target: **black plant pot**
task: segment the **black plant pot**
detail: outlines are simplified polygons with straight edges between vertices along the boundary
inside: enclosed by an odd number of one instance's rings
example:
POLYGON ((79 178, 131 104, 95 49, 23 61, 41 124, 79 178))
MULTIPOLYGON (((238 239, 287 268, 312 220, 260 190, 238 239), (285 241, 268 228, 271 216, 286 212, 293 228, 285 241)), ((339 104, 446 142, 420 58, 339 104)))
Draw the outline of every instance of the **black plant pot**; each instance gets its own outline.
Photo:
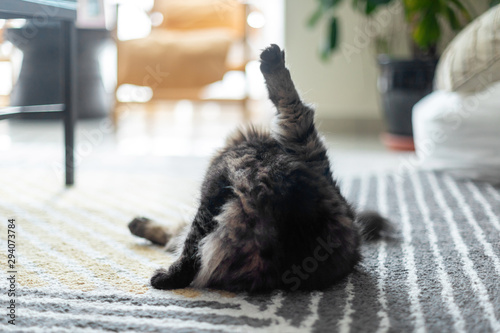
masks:
POLYGON ((390 149, 413 150, 412 110, 414 105, 425 96, 432 91, 433 81, 437 60, 402 60, 392 59, 382 54, 378 59, 381 72, 378 81, 378 87, 381 94, 382 104, 384 110, 387 132, 383 137, 384 142, 390 149))
MULTIPOLYGON (((61 103, 62 99, 60 83, 60 64, 61 60, 60 49, 60 32, 58 23, 50 23, 42 27, 37 27, 36 34, 28 40, 23 34, 23 29, 8 29, 5 37, 23 52, 23 60, 18 79, 10 95, 10 104, 16 106, 61 103)), ((99 56, 104 47, 110 47, 113 42, 109 31, 102 29, 77 29, 77 79, 78 85, 77 102, 78 118, 96 118, 108 116, 113 106, 114 100, 114 89, 106 89, 104 79, 101 73, 102 64, 99 56)), ((50 115, 39 116, 48 119, 55 118, 50 115)))

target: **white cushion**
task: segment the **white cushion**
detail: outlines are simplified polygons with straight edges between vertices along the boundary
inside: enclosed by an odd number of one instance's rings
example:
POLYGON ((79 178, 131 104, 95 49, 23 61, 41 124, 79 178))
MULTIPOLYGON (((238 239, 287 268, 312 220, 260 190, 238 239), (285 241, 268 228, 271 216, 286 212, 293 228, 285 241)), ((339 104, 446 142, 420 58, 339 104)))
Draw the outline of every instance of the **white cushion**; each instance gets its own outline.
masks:
POLYGON ((442 55, 438 64, 435 77, 435 86, 436 90, 467 92, 473 92, 482 90, 494 82, 500 81, 500 5, 497 5, 486 12, 472 22, 457 35, 445 50, 442 55))
POLYGON ((413 109, 413 131, 419 166, 425 169, 438 170, 446 170, 458 176, 474 179, 500 183, 500 82, 481 92, 467 95, 453 92, 435 91, 417 103, 413 109))

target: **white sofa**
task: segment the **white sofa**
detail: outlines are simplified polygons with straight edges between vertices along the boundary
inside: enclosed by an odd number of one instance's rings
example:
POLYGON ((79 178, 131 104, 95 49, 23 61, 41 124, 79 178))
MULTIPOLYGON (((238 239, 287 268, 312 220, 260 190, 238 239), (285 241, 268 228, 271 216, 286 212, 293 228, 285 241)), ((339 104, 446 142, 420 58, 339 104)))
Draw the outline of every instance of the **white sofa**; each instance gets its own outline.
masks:
POLYGON ((444 170, 457 176, 472 179, 500 183, 500 32, 500 4, 482 15, 463 30, 450 44, 441 57, 435 76, 435 91, 417 103, 413 109, 413 126, 415 146, 420 167, 429 170, 444 170))

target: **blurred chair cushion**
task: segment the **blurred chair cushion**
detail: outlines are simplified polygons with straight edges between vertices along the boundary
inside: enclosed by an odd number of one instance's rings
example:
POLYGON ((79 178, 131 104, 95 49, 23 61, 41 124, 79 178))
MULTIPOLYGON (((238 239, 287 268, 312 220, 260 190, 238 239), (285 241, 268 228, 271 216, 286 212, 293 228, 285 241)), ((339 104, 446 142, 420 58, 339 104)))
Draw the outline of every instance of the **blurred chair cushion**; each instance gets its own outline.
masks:
POLYGON ((470 94, 464 94, 455 92, 435 91, 417 103, 413 109, 413 128, 415 145, 418 159, 418 166, 425 169, 440 170, 445 170, 457 176, 473 179, 500 183, 500 133, 499 129, 500 119, 500 83, 496 83, 481 92, 470 94))
POLYGON ((195 31, 170 31, 160 29, 152 31, 148 37, 139 39, 123 41, 118 44, 118 85, 127 83, 142 86, 152 87, 154 93, 155 89, 176 88, 198 88, 222 79, 226 70, 226 58, 232 39, 227 29, 211 29, 195 31))
POLYGON ((465 29, 460 32, 443 52, 436 71, 435 84, 436 90, 467 92, 471 92, 483 90, 490 84, 500 80, 500 4, 489 10, 469 24, 465 29))
POLYGON ((236 0, 156 0, 151 12, 160 12, 163 16, 163 22, 157 27, 172 30, 188 30, 214 28, 228 28, 237 37, 242 37, 245 32, 245 8, 243 4, 236 0))

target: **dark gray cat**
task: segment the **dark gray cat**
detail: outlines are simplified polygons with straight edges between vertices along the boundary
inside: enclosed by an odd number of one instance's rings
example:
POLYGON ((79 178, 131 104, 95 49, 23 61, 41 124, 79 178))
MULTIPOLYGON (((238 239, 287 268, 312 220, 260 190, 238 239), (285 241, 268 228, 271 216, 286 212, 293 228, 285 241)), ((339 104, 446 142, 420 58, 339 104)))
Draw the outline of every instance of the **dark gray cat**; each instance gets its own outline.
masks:
MULTIPOLYGON (((360 240, 377 237, 388 226, 386 221, 375 212, 357 215, 341 193, 332 175, 326 149, 319 136, 314 124, 314 110, 302 103, 284 63, 284 52, 274 43, 261 53, 261 67, 271 100, 277 108, 277 129, 270 132, 250 128, 238 131, 228 139, 227 144, 213 159, 203 182, 200 206, 183 244, 179 257, 169 268, 157 270, 151 279, 151 285, 158 289, 171 289, 193 287, 255 292, 276 289, 300 289, 309 290, 326 288, 351 272, 360 259, 360 240)), ((172 237, 161 226, 145 218, 136 218, 128 225, 132 233, 164 246, 172 237)))

